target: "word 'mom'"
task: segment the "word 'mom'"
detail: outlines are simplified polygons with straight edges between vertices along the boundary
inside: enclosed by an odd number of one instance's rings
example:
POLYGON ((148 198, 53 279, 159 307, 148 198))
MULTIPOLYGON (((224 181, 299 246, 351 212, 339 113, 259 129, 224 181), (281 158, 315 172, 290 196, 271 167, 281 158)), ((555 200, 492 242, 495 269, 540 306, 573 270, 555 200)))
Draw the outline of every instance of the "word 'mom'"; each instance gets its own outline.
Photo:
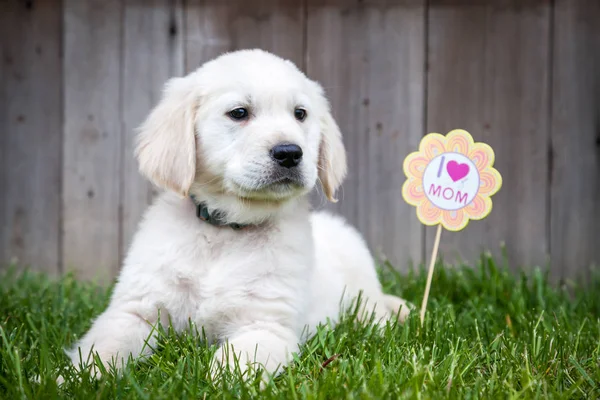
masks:
POLYGON ((455 191, 453 188, 449 187, 442 188, 440 185, 436 185, 432 183, 430 186, 428 194, 431 196, 441 197, 446 200, 453 200, 460 205, 461 203, 465 206, 467 205, 468 193, 463 193, 459 190, 455 191))

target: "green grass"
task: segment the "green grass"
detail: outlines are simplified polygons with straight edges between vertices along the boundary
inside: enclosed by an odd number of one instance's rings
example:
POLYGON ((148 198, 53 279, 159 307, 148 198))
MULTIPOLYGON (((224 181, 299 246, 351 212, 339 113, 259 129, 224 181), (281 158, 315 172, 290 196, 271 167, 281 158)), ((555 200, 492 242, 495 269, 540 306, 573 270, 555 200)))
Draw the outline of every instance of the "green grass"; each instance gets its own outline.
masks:
MULTIPOLYGON (((425 326, 421 330, 417 312, 403 325, 387 325, 378 330, 370 325, 357 326, 350 314, 333 330, 323 329, 302 348, 302 353, 292 365, 260 394, 260 398, 310 399, 370 398, 600 398, 600 278, 597 274, 582 287, 553 288, 539 270, 528 276, 515 276, 496 266, 492 259, 483 257, 478 267, 437 268, 425 326)), ((77 377, 69 367, 61 349, 72 344, 89 326, 91 319, 106 307, 109 290, 78 282, 68 275, 57 282, 41 275, 9 273, 0 274, 0 398, 63 398, 90 399, 137 398, 160 399, 205 398, 245 398, 259 396, 258 380, 243 381, 239 376, 229 375, 218 385, 207 380, 208 363, 214 350, 197 335, 161 331, 157 353, 145 362, 131 362, 120 377, 109 373, 97 382, 84 373, 77 377), (59 373, 67 378, 63 387, 57 387, 54 380, 59 373), (39 373, 40 383, 34 383, 39 373)), ((420 270, 402 276, 384 268, 382 273, 386 291, 399 294, 419 305, 424 290, 425 272, 420 270)))

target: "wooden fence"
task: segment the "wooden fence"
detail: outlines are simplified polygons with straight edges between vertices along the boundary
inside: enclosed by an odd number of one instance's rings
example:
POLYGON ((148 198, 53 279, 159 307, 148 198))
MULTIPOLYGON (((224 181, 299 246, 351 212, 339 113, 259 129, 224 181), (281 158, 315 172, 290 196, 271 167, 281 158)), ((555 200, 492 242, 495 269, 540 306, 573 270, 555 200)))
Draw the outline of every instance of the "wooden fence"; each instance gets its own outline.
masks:
POLYGON ((434 228, 424 229, 401 197, 403 159, 427 132, 445 133, 457 127, 469 130, 477 140, 490 143, 497 153, 497 168, 504 176, 504 187, 494 198, 494 212, 484 221, 471 223, 463 232, 442 235, 442 251, 446 258, 473 260, 486 248, 497 254, 504 241, 513 268, 550 265, 554 278, 576 276, 600 258, 600 0, 242 0, 2 0, 0 7, 1 58, 0 159, 0 261, 14 261, 56 274, 75 269, 82 278, 114 276, 143 211, 153 196, 152 187, 139 176, 132 155, 133 130, 159 98, 162 85, 170 77, 192 71, 205 61, 230 49, 261 47, 292 60, 327 88, 349 152, 350 172, 337 208, 366 235, 375 254, 387 257, 401 269, 411 260, 420 262, 431 247, 434 228))

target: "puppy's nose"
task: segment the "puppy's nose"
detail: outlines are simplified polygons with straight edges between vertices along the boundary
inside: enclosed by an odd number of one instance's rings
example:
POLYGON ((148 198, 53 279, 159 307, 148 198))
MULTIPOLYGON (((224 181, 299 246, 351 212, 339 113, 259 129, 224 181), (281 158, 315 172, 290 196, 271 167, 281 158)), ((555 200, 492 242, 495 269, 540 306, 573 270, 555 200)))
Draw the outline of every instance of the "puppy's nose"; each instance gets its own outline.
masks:
POLYGON ((303 153, 301 148, 297 145, 293 144, 280 144, 275 146, 271 150, 271 157, 280 165, 286 168, 291 168, 297 166, 300 162, 302 158, 303 153))

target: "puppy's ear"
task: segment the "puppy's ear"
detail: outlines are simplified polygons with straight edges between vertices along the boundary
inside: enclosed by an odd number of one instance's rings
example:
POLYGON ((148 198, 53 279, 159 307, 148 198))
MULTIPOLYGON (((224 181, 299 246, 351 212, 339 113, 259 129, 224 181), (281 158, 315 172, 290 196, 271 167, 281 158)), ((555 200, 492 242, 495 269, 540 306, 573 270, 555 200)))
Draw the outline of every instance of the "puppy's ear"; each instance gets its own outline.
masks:
POLYGON ((319 160, 318 162, 319 176, 323 189, 325 195, 330 202, 337 202, 335 194, 346 175, 347 169, 346 152, 342 140, 342 136, 338 126, 328 109, 326 113, 321 118, 321 139, 319 151, 319 160))
POLYGON ((196 154, 195 117, 198 104, 198 100, 193 91, 193 83, 188 76, 181 78, 173 78, 166 83, 160 102, 151 112, 139 129, 136 142, 135 155, 139 165, 140 172, 158 186, 175 192, 183 196, 187 196, 194 179, 196 170, 196 154))

